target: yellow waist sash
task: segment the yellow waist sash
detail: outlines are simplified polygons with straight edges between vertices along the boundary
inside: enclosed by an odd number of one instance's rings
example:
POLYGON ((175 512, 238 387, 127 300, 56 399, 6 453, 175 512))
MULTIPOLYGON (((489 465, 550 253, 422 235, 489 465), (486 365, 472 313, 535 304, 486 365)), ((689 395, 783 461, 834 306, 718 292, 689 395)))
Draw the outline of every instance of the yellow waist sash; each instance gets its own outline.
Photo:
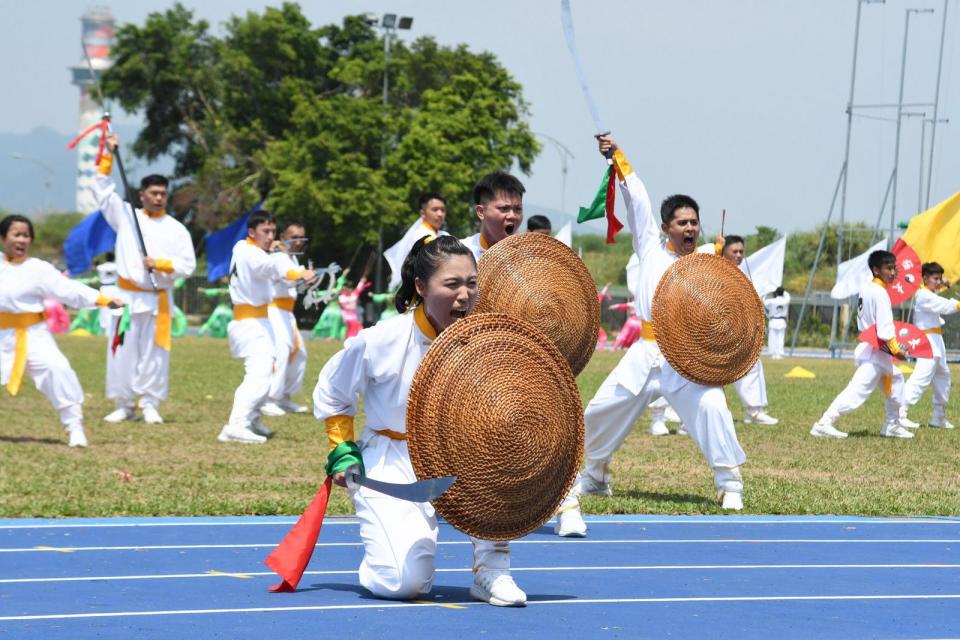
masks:
POLYGON ((295 298, 287 297, 283 297, 279 298, 274 298, 270 304, 275 307, 288 312, 293 313, 294 311, 296 300, 295 298))
POLYGON ((156 322, 154 339, 155 343, 163 349, 167 351, 171 351, 171 334, 172 320, 168 294, 166 289, 160 289, 156 291, 141 288, 135 283, 123 277, 118 277, 117 285, 120 289, 128 291, 144 293, 156 293, 158 297, 158 312, 156 322))
POLYGON ((926 334, 938 334, 942 335, 942 328, 938 327, 937 328, 933 328, 922 330, 926 334))
POLYGON ((641 333, 641 337, 645 340, 651 341, 655 341, 654 327, 652 323, 642 319, 641 333))
POLYGON ((241 320, 262 318, 264 319, 268 318, 268 310, 269 304, 259 305, 252 305, 239 303, 233 305, 233 316, 234 320, 241 320))
POLYGON ((45 321, 45 314, 41 312, 0 312, 0 329, 15 329, 15 356, 11 376, 6 388, 11 396, 15 396, 21 388, 27 356, 27 331, 29 327, 45 321))

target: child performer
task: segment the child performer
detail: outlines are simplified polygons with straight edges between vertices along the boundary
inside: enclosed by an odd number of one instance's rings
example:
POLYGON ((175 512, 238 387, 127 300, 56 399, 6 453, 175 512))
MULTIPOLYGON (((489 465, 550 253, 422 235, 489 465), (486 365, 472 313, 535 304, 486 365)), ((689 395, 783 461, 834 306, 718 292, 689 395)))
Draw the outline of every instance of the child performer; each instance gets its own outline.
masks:
POLYGON ((44 320, 43 298, 48 296, 76 308, 98 306, 123 307, 123 300, 106 298, 94 289, 65 277, 46 261, 29 257, 29 249, 34 237, 33 225, 28 218, 18 215, 8 215, 0 221, 0 237, 3 243, 3 260, 0 264, 0 381, 14 397, 19 390, 25 372, 32 377, 37 388, 59 413, 61 421, 68 433, 70 447, 86 447, 88 443, 83 428, 82 406, 84 395, 76 374, 52 337, 44 320))
POLYGON ((905 360, 906 356, 896 339, 891 303, 886 287, 896 279, 897 273, 896 259, 893 253, 881 250, 872 252, 868 258, 868 264, 874 279, 862 287, 858 304, 858 327, 861 332, 876 324, 877 337, 883 346, 879 349, 864 341, 857 345, 854 355, 857 368, 849 384, 834 400, 820 419, 813 426, 810 433, 815 437, 845 438, 848 434, 835 428, 834 423, 839 417, 860 407, 879 384, 883 384, 887 419, 879 434, 885 437, 912 438, 913 434, 899 424, 899 414, 903 388, 903 376, 897 367, 893 366, 893 359, 905 360))
MULTIPOLYGON (((314 415, 325 422, 330 448, 327 470, 337 484, 344 486, 344 469, 359 463, 370 478, 395 483, 416 482, 406 443, 406 405, 411 383, 421 359, 437 335, 472 310, 477 294, 476 263, 469 249, 452 236, 442 236, 430 241, 423 239, 416 241, 402 266, 402 283, 396 297, 396 305, 401 314, 360 332, 323 366, 314 394, 314 415), (353 423, 362 396, 366 422, 361 438, 355 438, 353 423)), ((351 493, 359 523, 365 553, 359 569, 359 582, 376 597, 407 600, 418 598, 432 590, 437 546, 437 518, 430 503, 411 503, 362 488, 351 493)), ((510 577, 509 555, 503 551, 508 543, 474 540, 474 570, 471 596, 497 606, 523 606, 527 598, 510 577)))
POLYGON ((791 296, 782 286, 776 289, 772 296, 763 301, 768 318, 768 348, 771 358, 777 360, 785 356, 784 345, 791 296))
POLYGON ((941 328, 944 322, 941 316, 956 313, 960 308, 960 302, 941 297, 936 293, 942 288, 948 288, 949 284, 943 280, 944 268, 936 262, 922 264, 923 286, 916 292, 913 317, 915 326, 927 333, 933 352, 933 358, 917 358, 913 373, 905 385, 902 405, 900 409, 901 424, 906 420, 908 409, 917 403, 927 387, 932 384, 933 392, 933 416, 929 423, 929 427, 953 429, 954 425, 947 420, 945 410, 949 398, 951 383, 951 374, 946 359, 946 351, 941 328))

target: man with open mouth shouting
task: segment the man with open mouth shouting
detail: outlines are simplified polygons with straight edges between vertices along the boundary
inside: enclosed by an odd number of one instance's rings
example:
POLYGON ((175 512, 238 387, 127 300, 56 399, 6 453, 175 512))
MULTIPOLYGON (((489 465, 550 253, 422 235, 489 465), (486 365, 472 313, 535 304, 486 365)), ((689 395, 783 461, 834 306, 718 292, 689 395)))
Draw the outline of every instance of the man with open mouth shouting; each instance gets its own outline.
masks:
POLYGON ((516 177, 504 172, 496 172, 482 177, 473 190, 476 214, 481 223, 480 232, 460 241, 470 249, 478 261, 483 253, 497 242, 519 231, 523 218, 523 210, 522 199, 525 192, 524 186, 516 177))
POLYGON ((578 481, 561 507, 556 528, 557 535, 579 537, 586 535, 586 528, 579 511, 579 494, 611 495, 609 462, 649 403, 661 395, 673 406, 714 472, 714 482, 724 509, 742 510, 742 481, 739 468, 747 458, 737 440, 732 417, 722 387, 708 387, 683 378, 664 358, 655 340, 652 322, 653 299, 661 277, 676 260, 695 251, 700 231, 699 209, 695 199, 685 195, 672 195, 662 202, 659 221, 655 218, 646 188, 612 138, 599 136, 600 153, 611 154, 626 208, 634 249, 640 260, 641 270, 636 295, 637 312, 642 321, 641 340, 636 341, 603 383, 585 410, 585 466, 578 481))

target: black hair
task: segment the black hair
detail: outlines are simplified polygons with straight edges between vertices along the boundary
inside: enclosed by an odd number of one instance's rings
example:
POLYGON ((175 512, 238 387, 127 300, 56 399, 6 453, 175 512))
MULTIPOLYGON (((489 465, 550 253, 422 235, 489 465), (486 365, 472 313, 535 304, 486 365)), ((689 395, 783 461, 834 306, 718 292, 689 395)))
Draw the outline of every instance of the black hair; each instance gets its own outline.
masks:
POLYGON ((436 199, 440 201, 446 206, 446 201, 444 197, 438 193, 434 192, 424 192, 418 199, 418 209, 422 211, 426 207, 430 200, 436 199))
POLYGON ((104 254, 104 261, 107 262, 114 262, 115 260, 115 255, 113 252, 109 251, 104 254))
POLYGON ((745 241, 743 237, 738 235, 731 234, 724 236, 724 247, 739 243, 745 245, 745 241))
POLYGON ((546 216, 540 215, 532 215, 527 221, 527 231, 545 230, 552 231, 552 226, 550 221, 546 216))
POLYGON ((699 222, 699 206, 695 200, 689 196, 681 194, 675 194, 665 199, 661 205, 661 219, 664 224, 669 224, 675 216, 677 210, 683 208, 690 208, 694 210, 699 222))
POLYGON ((31 220, 23 215, 15 214, 9 214, 0 221, 0 237, 5 237, 14 223, 19 222, 25 223, 28 227, 31 240, 35 238, 34 229, 31 220))
POLYGON ((402 283, 395 296, 395 306, 399 313, 403 313, 414 306, 418 299, 415 283, 416 279, 425 282, 434 274, 445 257, 459 255, 469 256, 475 261, 473 254, 469 249, 453 236, 440 236, 430 241, 431 236, 426 236, 415 243, 406 257, 401 268, 402 283))
POLYGON ((480 179, 475 186, 473 192, 474 203, 480 205, 485 203, 492 199, 499 193, 506 193, 517 197, 522 198, 525 192, 525 188, 519 179, 508 173, 502 171, 498 171, 487 175, 480 179))
POLYGON ((140 185, 140 190, 143 191, 152 186, 162 186, 165 188, 169 188, 169 180, 164 176, 157 174, 151 174, 142 178, 140 185))
POLYGON ((896 264, 896 256, 891 252, 884 250, 878 250, 871 253, 868 258, 868 265, 871 270, 878 269, 887 264, 891 263, 896 264))
POLYGON ((784 295, 785 291, 784 287, 780 286, 774 291, 774 295, 778 297, 784 295))
POLYGON ((286 220, 282 225, 282 227, 278 227, 278 233, 284 232, 290 228, 295 226, 300 228, 306 229, 305 225, 302 221, 298 220, 286 220))
POLYGON ((939 263, 935 262, 922 263, 922 277, 926 278, 925 277, 938 274, 943 275, 944 273, 944 269, 939 263))
POLYGON ((275 223, 275 219, 272 214, 265 210, 257 210, 250 214, 247 221, 247 229, 254 229, 258 226, 265 223, 275 223))

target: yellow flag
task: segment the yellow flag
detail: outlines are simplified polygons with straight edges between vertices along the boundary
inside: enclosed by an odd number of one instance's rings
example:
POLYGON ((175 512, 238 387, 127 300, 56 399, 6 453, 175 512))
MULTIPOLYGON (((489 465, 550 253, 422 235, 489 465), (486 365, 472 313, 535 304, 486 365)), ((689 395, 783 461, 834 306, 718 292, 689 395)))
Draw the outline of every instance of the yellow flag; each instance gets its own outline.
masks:
POLYGON ((944 269, 944 278, 952 283, 960 277, 960 252, 957 248, 960 244, 960 192, 956 192, 953 196, 911 219, 908 227, 902 238, 917 254, 923 262, 938 262, 944 269))

